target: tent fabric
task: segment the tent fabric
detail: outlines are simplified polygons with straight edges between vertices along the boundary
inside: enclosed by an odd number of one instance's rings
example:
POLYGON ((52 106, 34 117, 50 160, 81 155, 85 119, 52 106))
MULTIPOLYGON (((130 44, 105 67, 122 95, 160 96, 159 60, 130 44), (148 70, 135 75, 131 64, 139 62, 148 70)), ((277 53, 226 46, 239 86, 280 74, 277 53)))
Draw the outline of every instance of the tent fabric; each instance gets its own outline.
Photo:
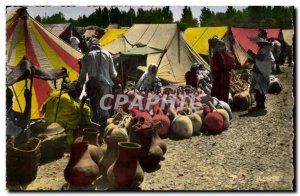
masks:
POLYGON ((163 51, 162 50, 151 48, 146 46, 144 47, 134 47, 124 52, 122 52, 122 54, 127 55, 146 55, 150 54, 163 53, 163 51))
POLYGON ((83 35, 87 38, 92 37, 94 34, 96 36, 97 35, 97 31, 94 29, 88 29, 88 31, 87 29, 83 35))
POLYGON ((243 67, 246 63, 249 57, 245 50, 241 47, 239 43, 234 39, 234 42, 232 44, 233 51, 236 59, 241 66, 243 67))
MULTIPOLYGON (((246 51, 251 50, 256 54, 257 53, 259 48, 258 48, 257 44, 249 39, 251 37, 255 37, 258 35, 259 31, 259 29, 257 28, 241 28, 231 27, 231 31, 234 37, 239 43, 242 48, 246 51)), ((280 31, 280 29, 264 29, 266 30, 268 34, 268 38, 271 38, 278 39, 280 31)))
POLYGON ((199 54, 208 55, 209 53, 209 47, 208 40, 214 36, 218 36, 218 38, 223 39, 223 37, 227 34, 228 30, 228 27, 226 26, 222 26, 220 27, 203 27, 187 28, 184 33, 185 38, 186 40, 193 49, 199 54))
POLYGON ((60 35, 72 24, 68 23, 64 23, 66 24, 43 24, 43 25, 45 28, 46 29, 55 35, 55 36, 60 37, 60 35))
MULTIPOLYGON (((48 31, 40 24, 27 14, 23 7, 22 10, 17 11, 18 15, 10 24, 6 26, 6 64, 10 66, 17 66, 24 56, 35 65, 44 69, 54 69, 61 70, 63 67, 67 69, 67 72, 71 81, 77 79, 80 67, 78 63, 78 59, 82 58, 83 54, 74 49, 69 45, 48 31)), ((53 90, 54 86, 51 81, 47 81, 39 79, 33 79, 33 82, 31 118, 38 118, 42 116, 39 109, 48 96, 53 90)), ((16 97, 14 95, 14 101, 13 108, 15 111, 23 111, 25 107, 25 100, 23 94, 25 87, 26 81, 20 81, 14 85, 14 88, 18 97, 22 110, 19 107, 16 101, 16 97)))
POLYGON ((158 64, 159 68, 158 69, 157 76, 171 83, 181 83, 185 82, 184 74, 189 70, 192 63, 197 62, 203 64, 209 71, 209 65, 187 44, 182 34, 176 24, 135 24, 124 34, 112 42, 102 47, 110 52, 110 53, 115 54, 124 52, 132 48, 136 45, 140 45, 141 44, 151 48, 162 50, 162 51, 166 49, 166 53, 149 54, 147 58, 147 65, 154 63, 158 64))
POLYGON ((109 25, 108 25, 107 29, 119 29, 120 27, 120 25, 118 24, 111 24, 109 25))
POLYGON ((99 41, 100 45, 104 46, 105 45, 106 45, 116 39, 120 36, 124 34, 128 29, 108 29, 105 33, 101 38, 99 41))
POLYGON ((282 34, 283 38, 284 41, 287 45, 292 46, 293 42, 294 30, 292 29, 285 29, 287 30, 282 30, 282 34))
POLYGON ((49 70, 45 70, 30 63, 30 61, 24 59, 20 62, 18 66, 7 66, 7 85, 12 85, 22 80, 30 79, 31 77, 36 78, 38 78, 44 80, 55 80, 66 77, 67 73, 63 70, 59 70, 53 69, 49 70))

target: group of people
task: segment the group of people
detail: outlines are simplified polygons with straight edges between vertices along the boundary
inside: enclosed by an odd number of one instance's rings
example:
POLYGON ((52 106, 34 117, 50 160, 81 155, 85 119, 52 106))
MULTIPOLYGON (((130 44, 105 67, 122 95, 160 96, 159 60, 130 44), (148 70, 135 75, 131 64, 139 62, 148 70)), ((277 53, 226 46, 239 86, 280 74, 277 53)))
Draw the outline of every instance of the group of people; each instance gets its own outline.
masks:
MULTIPOLYGON (((119 89, 119 93, 121 87, 116 80, 118 74, 115 67, 113 59, 110 53, 102 48, 97 38, 91 38, 88 43, 89 52, 79 61, 81 67, 79 76, 77 81, 70 83, 67 87, 60 91, 54 91, 45 102, 42 111, 45 115, 45 120, 49 123, 56 121, 67 129, 74 129, 79 124, 83 122, 87 124, 93 122, 105 126, 106 122, 110 115, 110 112, 100 107, 100 99, 107 94, 113 94, 113 89, 119 89), (54 105, 60 103, 60 114, 58 116, 54 105), (80 102, 79 98, 85 86, 85 95, 80 102), (85 101, 89 98, 89 107, 84 107, 85 101), (68 114, 71 107, 72 109, 72 115, 68 114), (67 108, 62 110, 61 107, 67 108), (70 123, 71 121, 77 123, 70 123)), ((256 95, 257 108, 261 109, 265 109, 265 95, 268 90, 270 79, 270 75, 272 71, 272 66, 275 62, 278 71, 279 63, 276 59, 279 55, 278 43, 273 42, 273 48, 271 42, 267 40, 267 31, 261 30, 256 41, 259 48, 257 54, 249 50, 248 53, 255 61, 253 69, 253 75, 251 85, 256 95)), ((228 102, 230 80, 230 72, 234 65, 235 58, 226 48, 226 44, 216 36, 209 40, 209 53, 213 55, 210 59, 212 81, 212 85, 210 95, 216 97, 220 100, 228 102)), ((136 88, 142 91, 159 89, 162 85, 161 81, 157 76, 158 66, 153 63, 147 67, 145 72, 136 84, 136 88)), ((204 65, 197 63, 193 63, 190 70, 185 74, 186 84, 195 87, 199 87, 199 81, 204 78, 198 73, 203 69, 204 65)), ((105 106, 110 105, 113 100, 106 98, 105 106)), ((9 101, 8 108, 11 108, 11 104, 9 101)), ((7 92, 8 96, 13 93, 7 92)), ((12 115, 9 112, 9 117, 12 115)), ((75 39, 74 43, 77 43, 75 39)))
MULTIPOLYGON (((68 130, 71 130, 68 135, 70 139, 67 140, 72 141, 72 133, 76 125, 80 124, 88 124, 92 122, 99 124, 104 128, 111 112, 100 107, 100 101, 102 97, 108 94, 112 94, 116 91, 120 92, 121 87, 116 80, 118 74, 115 67, 113 59, 110 53, 102 48, 99 43, 98 39, 94 38, 91 38, 88 43, 89 51, 79 62, 81 68, 79 75, 78 80, 70 83, 69 88, 66 88, 61 95, 58 91, 53 92, 46 101, 43 108, 43 112, 45 115, 45 120, 49 122, 54 122, 54 116, 57 111, 54 108, 53 103, 57 103, 59 96, 61 100, 59 114, 57 117, 57 121, 68 130), (90 110, 83 106, 88 98, 89 102, 90 110), (72 107, 72 115, 65 112, 72 107), (78 99, 82 92, 84 95, 81 101, 78 99), (52 101, 56 99, 56 102, 52 101)), ((137 83, 136 88, 140 90, 152 90, 161 86, 160 79, 156 76, 157 68, 158 68, 156 64, 150 64, 145 72, 137 83)), ((105 98, 104 106, 109 106, 113 100, 109 98, 105 98)))
MULTIPOLYGON (((267 33, 264 29, 260 29, 260 31, 256 38, 252 41, 255 41, 259 48, 257 54, 250 50, 246 52, 251 56, 254 61, 253 72, 251 84, 251 91, 255 92, 256 108, 259 109, 265 109, 266 94, 269 88, 270 78, 271 73, 281 73, 280 67, 282 55, 281 54, 281 45, 279 41, 274 39, 267 39, 267 33)), ((224 41, 220 40, 216 35, 209 40, 209 59, 211 68, 212 80, 212 87, 210 95, 219 99, 223 101, 228 102, 229 93, 230 77, 230 72, 233 68, 235 59, 233 55, 226 49, 226 45, 224 41)), ((194 87, 199 87, 199 68, 197 64, 193 64, 190 70, 185 75, 186 85, 190 85, 194 87)))

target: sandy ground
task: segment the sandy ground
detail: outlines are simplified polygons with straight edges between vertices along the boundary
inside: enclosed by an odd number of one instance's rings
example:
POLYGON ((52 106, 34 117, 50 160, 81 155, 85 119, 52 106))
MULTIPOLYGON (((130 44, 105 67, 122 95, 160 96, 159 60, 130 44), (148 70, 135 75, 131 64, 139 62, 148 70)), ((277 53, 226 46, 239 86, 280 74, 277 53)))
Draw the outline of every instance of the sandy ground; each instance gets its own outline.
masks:
MULTIPOLYGON (((292 93, 293 87, 292 68, 284 66, 281 70, 285 72, 276 76, 282 81, 283 87, 283 91, 278 95, 267 95, 266 107, 266 111, 261 112, 241 111, 235 111, 231 122, 230 129, 219 135, 204 135, 196 136, 186 140, 174 141, 168 139, 163 140, 167 143, 168 148, 164 161, 160 162, 160 167, 144 173, 145 177, 140 190, 293 190, 293 180, 294 176, 293 159, 293 142, 294 138, 293 129, 293 98, 292 93)), ((29 184, 21 185, 7 186, 11 190, 106 190, 108 185, 106 181, 100 177, 92 186, 79 188, 73 187, 69 187, 64 178, 63 172, 70 155, 66 153, 61 159, 39 166, 38 175, 36 179, 29 184)))

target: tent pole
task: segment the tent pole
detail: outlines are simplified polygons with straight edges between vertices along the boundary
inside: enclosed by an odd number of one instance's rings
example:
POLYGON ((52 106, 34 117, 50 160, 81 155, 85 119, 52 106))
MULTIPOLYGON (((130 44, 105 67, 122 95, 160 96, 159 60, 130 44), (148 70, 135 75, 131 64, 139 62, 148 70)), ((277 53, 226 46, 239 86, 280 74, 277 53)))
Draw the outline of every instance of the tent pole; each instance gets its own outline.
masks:
MULTIPOLYGON (((28 115, 27 113, 28 117, 27 115, 28 119, 28 123, 30 123, 31 113, 32 98, 32 93, 33 79, 33 71, 31 76, 30 91, 30 97, 28 109, 28 115)), ((25 112, 26 110, 26 105, 25 107, 25 112)))
POLYGON ((62 89, 62 85, 65 81, 65 78, 67 77, 64 77, 62 82, 60 92, 58 101, 56 110, 54 122, 56 122, 57 117, 58 113, 59 106, 62 92, 63 87, 62 89))
POLYGON ((167 51, 167 49, 164 49, 164 50, 161 56, 160 57, 157 68, 158 71, 158 69, 163 58, 163 57, 167 51))
POLYGON ((122 87, 123 91, 125 89, 124 82, 124 77, 123 73, 124 75, 123 66, 123 60, 121 60, 121 75, 122 87))
POLYGON ((23 113, 22 110, 18 97, 16 93, 13 85, 12 84, 12 89, 14 94, 16 98, 16 100, 17 102, 21 113, 23 113))
POLYGON ((178 33, 178 55, 179 65, 180 63, 180 31, 178 30, 177 29, 178 33))

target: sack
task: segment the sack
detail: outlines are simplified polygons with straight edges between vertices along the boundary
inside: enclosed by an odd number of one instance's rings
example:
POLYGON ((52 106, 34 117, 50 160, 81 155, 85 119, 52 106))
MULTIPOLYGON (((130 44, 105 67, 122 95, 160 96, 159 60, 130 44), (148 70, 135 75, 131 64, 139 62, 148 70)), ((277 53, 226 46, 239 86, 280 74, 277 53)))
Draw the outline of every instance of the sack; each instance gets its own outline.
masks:
POLYGON ((273 94, 279 94, 282 90, 283 87, 282 86, 281 81, 277 78, 275 78, 271 80, 269 86, 268 93, 273 94))
POLYGON ((100 97, 100 93, 101 89, 100 90, 100 85, 98 84, 99 82, 96 77, 90 77, 88 81, 86 83, 86 92, 88 97, 92 99, 94 99, 98 97, 98 98, 100 97))

